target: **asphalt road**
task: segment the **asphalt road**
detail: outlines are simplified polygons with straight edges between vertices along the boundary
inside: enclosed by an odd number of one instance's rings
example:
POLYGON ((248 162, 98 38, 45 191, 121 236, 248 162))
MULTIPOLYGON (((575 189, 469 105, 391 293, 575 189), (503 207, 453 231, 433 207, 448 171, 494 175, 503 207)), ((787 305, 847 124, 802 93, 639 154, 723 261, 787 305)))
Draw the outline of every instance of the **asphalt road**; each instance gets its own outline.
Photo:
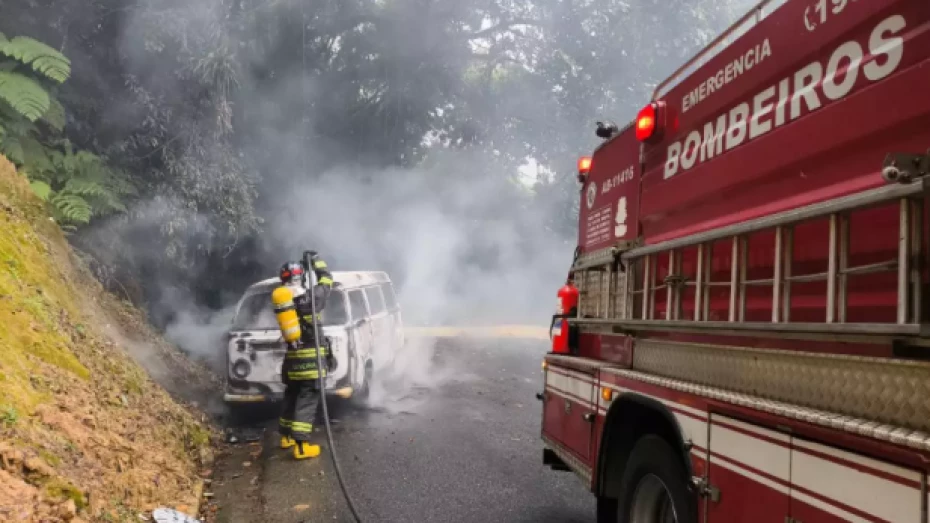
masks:
MULTIPOLYGON (((541 464, 540 405, 534 396, 541 388, 540 358, 546 349, 546 342, 509 340, 413 339, 403 355, 381 370, 369 406, 359 407, 341 401, 331 406, 335 443, 346 483, 364 522, 502 522, 565 523, 594 521, 594 500, 574 473, 552 471, 541 464)), ((257 520, 282 523, 352 521, 341 495, 323 432, 317 435, 324 448, 322 457, 306 462, 294 462, 288 453, 276 448, 277 436, 269 423, 263 437, 263 452, 235 479, 218 486, 219 520, 233 522, 257 520), (226 498, 232 508, 248 499, 243 490, 252 490, 253 512, 222 507, 226 498)), ((227 478, 249 447, 244 445, 226 461, 227 478)))

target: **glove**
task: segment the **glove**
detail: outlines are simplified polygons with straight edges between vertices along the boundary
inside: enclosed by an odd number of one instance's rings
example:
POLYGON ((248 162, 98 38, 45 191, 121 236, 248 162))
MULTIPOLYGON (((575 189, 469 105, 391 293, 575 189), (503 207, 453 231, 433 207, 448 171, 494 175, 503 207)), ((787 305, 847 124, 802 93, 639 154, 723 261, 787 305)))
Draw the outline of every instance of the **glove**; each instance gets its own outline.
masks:
POLYGON ((300 262, 306 272, 312 271, 313 262, 318 256, 317 252, 313 250, 308 250, 303 252, 300 262))

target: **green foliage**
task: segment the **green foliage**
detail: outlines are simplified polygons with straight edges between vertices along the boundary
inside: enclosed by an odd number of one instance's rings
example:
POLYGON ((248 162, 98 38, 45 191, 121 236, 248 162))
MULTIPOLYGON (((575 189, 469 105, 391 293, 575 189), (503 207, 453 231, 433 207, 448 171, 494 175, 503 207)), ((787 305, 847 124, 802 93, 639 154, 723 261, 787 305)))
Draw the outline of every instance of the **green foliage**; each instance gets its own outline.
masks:
POLYGON ((26 65, 31 66, 34 71, 58 83, 64 83, 71 75, 70 60, 61 53, 44 43, 29 37, 17 36, 10 40, 4 39, 0 41, 0 54, 16 60, 26 65))
POLYGON ((50 97, 49 109, 44 113, 43 118, 46 123, 54 130, 60 132, 63 130, 66 124, 66 118, 65 109, 59 101, 53 97, 50 97))
POLYGON ((6 405, 0 410, 0 424, 5 426, 10 427, 16 424, 19 419, 19 415, 17 410, 14 406, 6 405))
POLYGON ((25 160, 25 154, 20 140, 14 136, 5 136, 0 143, 0 152, 15 164, 22 164, 25 160))
POLYGON ((11 39, 0 33, 0 153, 8 157, 28 179, 35 194, 48 203, 52 216, 64 227, 88 224, 93 218, 127 210, 123 199, 134 192, 134 188, 127 182, 125 173, 111 169, 103 158, 88 151, 75 150, 67 139, 60 138, 67 121, 65 107, 43 87, 42 82, 63 83, 71 75, 70 62, 64 55, 44 43, 29 37, 18 36, 11 39), (44 126, 36 125, 41 120, 44 126))
POLYGON ((27 173, 37 194, 51 204, 53 215, 59 223, 75 225, 87 224, 93 218, 126 211, 124 199, 135 194, 135 188, 125 180, 126 174, 110 168, 103 158, 87 151, 76 151, 67 140, 60 140, 55 147, 36 147, 35 142, 29 146, 27 173))
POLYGON ((46 115, 50 125, 59 130, 64 126, 64 111, 60 104, 54 103, 48 92, 40 82, 44 80, 50 80, 60 84, 67 80, 71 74, 70 61, 61 53, 47 45, 30 37, 18 36, 10 40, 0 32, 0 55, 7 58, 0 61, 0 98, 21 115, 32 123, 46 115), (31 75, 22 67, 30 67, 37 77, 31 75))
POLYGON ((47 91, 35 80, 16 72, 0 71, 0 98, 29 120, 34 122, 49 110, 50 100, 47 91))
POLYGON ((67 222, 72 222, 85 224, 89 222, 93 213, 90 205, 85 199, 78 195, 65 193, 60 193, 52 197, 50 201, 54 206, 60 218, 67 222))
POLYGON ((30 187, 37 196, 44 201, 48 201, 51 197, 52 191, 51 187, 45 182, 41 181, 34 181, 30 183, 30 187))

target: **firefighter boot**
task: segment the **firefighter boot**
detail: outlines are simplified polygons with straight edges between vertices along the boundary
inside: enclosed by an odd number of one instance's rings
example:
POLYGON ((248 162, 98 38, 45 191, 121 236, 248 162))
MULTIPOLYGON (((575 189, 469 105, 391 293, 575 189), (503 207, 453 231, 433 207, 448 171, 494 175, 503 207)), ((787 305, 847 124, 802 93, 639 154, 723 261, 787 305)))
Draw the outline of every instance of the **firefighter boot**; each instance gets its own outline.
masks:
POLYGON ((306 442, 297 442, 294 448, 294 457, 296 460, 300 460, 318 457, 320 454, 320 446, 311 444, 306 442))
POLYGON ((296 441, 289 436, 282 436, 280 442, 280 449, 288 449, 296 445, 296 441))

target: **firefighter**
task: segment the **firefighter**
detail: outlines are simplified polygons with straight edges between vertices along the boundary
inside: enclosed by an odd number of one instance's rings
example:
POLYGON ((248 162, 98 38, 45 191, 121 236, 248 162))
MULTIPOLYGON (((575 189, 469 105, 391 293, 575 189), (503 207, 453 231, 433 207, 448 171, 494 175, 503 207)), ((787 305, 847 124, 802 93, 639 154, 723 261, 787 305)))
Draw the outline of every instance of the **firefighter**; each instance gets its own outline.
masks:
POLYGON ((314 321, 319 322, 326 300, 333 286, 332 276, 325 262, 313 251, 308 251, 305 255, 306 264, 287 262, 280 269, 279 277, 282 285, 271 296, 287 346, 287 350, 282 368, 282 380, 286 387, 283 406, 279 421, 280 445, 283 450, 293 448, 294 458, 299 460, 317 457, 320 453, 320 445, 310 444, 320 393, 319 381, 331 366, 332 355, 323 343, 320 331, 321 346, 317 346, 314 337, 314 321), (303 284, 307 269, 316 273, 317 285, 309 292, 303 284), (317 350, 321 351, 325 368, 319 369, 317 363, 317 350), (315 318, 309 293, 313 291, 317 308, 315 318))

